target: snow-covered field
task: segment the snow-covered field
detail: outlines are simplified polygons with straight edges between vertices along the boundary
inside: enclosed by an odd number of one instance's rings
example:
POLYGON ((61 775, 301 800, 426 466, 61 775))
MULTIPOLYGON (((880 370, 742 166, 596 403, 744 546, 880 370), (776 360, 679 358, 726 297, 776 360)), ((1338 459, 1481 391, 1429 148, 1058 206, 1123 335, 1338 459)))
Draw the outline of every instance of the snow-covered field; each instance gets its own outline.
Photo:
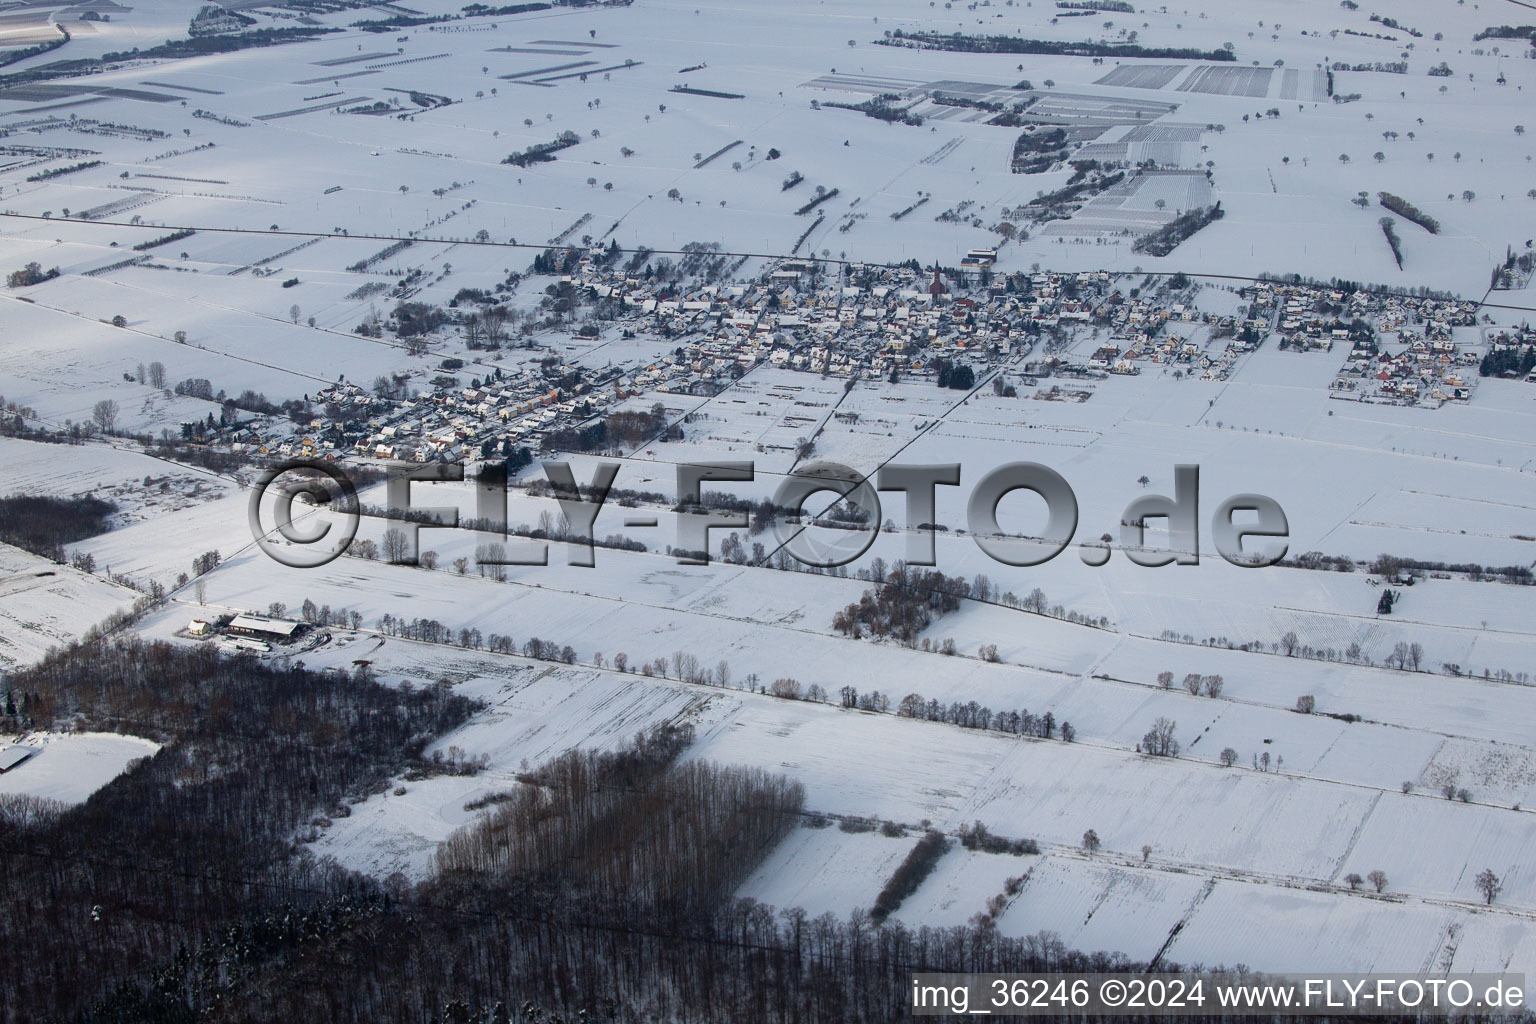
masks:
POLYGON ((135 760, 153 756, 159 748, 158 744, 142 738, 112 733, 32 733, 16 738, 16 744, 37 751, 25 761, 0 775, 0 794, 40 797, 71 804, 82 803, 92 794, 127 769, 135 760))
MULTIPOLYGON (((1384 553, 1467 567, 1536 565, 1536 390, 1523 380, 1482 379, 1472 399, 1435 409, 1332 400, 1349 343, 1305 355, 1265 345, 1216 382, 1147 362, 1138 375, 1060 381, 1077 399, 1025 384, 1022 356, 999 367, 1019 396, 937 389, 928 378, 850 380, 759 365, 713 397, 641 390, 620 401, 636 412, 660 402, 685 435, 626 451, 615 485, 666 497, 638 508, 605 505, 594 532, 625 534, 647 550, 598 549, 588 569, 555 541, 546 565, 509 566, 505 581, 453 568, 488 539, 465 529, 423 529, 436 570, 348 556, 308 571, 278 565, 252 540, 246 479, 155 458, 124 438, 54 446, 0 436, 0 495, 104 496, 119 505, 110 531, 70 546, 95 560, 95 576, 0 545, 0 670, 28 666, 134 600, 108 573, 175 592, 136 627, 141 636, 175 639, 191 619, 312 604, 359 617, 263 656, 316 669, 368 663, 387 683, 450 683, 486 708, 431 748, 487 757, 482 773, 397 782, 322 828, 311 849, 376 875, 426 876, 436 847, 524 769, 574 747, 616 747, 658 721, 695 725, 691 756, 779 771, 805 784, 808 816, 742 885, 740 895, 815 915, 867 908, 926 826, 953 834, 974 822, 1042 849, 1022 857, 952 848, 894 917, 909 926, 964 924, 1005 893, 998 929, 1149 960, 1285 970, 1521 970, 1536 951, 1536 589, 1459 572, 1421 574, 1389 616, 1376 611, 1385 580, 1362 565, 1384 553), (961 486, 937 488, 936 535, 908 518, 899 493, 881 492, 883 530, 846 576, 723 563, 680 565, 676 463, 753 460, 754 480, 706 485, 757 501, 772 496, 811 440, 816 454, 870 475, 885 464, 962 464, 961 486), (1079 501, 1076 542, 1118 537, 1124 509, 1141 495, 1172 493, 1175 465, 1200 465, 1200 565, 1141 568, 1119 553, 1092 567, 1072 551, 1028 569, 993 562, 969 536, 968 496, 990 469, 1037 461, 1065 476, 1079 501), (938 569, 1022 598, 1039 587, 1057 615, 971 599, 923 632, 924 649, 835 633, 832 618, 869 588, 857 572, 908 557, 931 538, 938 569), (1356 559, 1355 572, 1229 566, 1207 527, 1221 500, 1246 491, 1271 496, 1287 513, 1289 551, 1356 559), (1070 721, 1076 740, 1025 738, 896 715, 904 695, 1070 721), (384 620, 436 619, 454 637, 541 639, 573 650, 571 664, 388 636, 384 620), (1142 739, 1159 717, 1175 723, 1179 757, 1149 757, 1142 739), (827 703, 779 699, 765 689, 781 678, 823 688, 827 703), (888 713, 836 706, 843 686, 889 697, 888 713), (904 834, 843 830, 819 814, 896 822, 904 834), (177 590, 194 557, 217 550, 219 568, 177 590), (1218 697, 1181 690, 1188 674, 1223 678, 1218 697), (679 654, 713 674, 713 686, 679 679, 679 654), (1487 868, 1504 886, 1487 906, 1473 879, 1487 868), (1384 871, 1383 892, 1350 879, 1384 871), (1418 665, 1389 663, 1416 644, 1418 665)), ((1415 36, 1327 0, 1240 0, 1217 8, 1067 14, 1054 5, 638 0, 627 8, 568 8, 367 34, 355 9, 312 15, 332 32, 310 41, 178 60, 144 58, 48 89, 0 82, 0 271, 59 267, 59 278, 0 290, 0 408, 52 431, 88 423, 99 401, 117 402, 119 433, 175 437, 248 390, 278 406, 338 383, 401 380, 415 393, 460 359, 464 377, 570 361, 594 371, 661 360, 675 342, 601 323, 594 338, 543 327, 493 354, 445 328, 421 351, 355 329, 404 298, 438 305, 525 274, 504 301, 531 310, 556 280, 527 271, 544 246, 588 241, 665 252, 713 241, 756 276, 783 256, 955 265, 970 247, 1001 245, 996 272, 1107 269, 1129 294, 1176 270, 1204 280, 1200 308, 1232 315, 1244 275, 1293 273, 1443 291, 1490 303, 1453 340, 1482 352, 1486 327, 1529 320, 1531 290, 1485 293, 1494 264, 1528 248, 1532 210, 1528 40, 1471 38, 1486 25, 1530 20, 1498 7, 1405 0, 1391 11, 1415 36), (985 102, 1024 96, 1081 135, 1081 158, 1150 160, 1188 173, 1144 178, 1011 242, 993 228, 1072 172, 1010 173, 1017 129, 991 125, 983 108, 935 103, 934 92, 985 102), (1236 61, 958 53, 883 45, 897 29, 1218 49, 1231 43, 1236 61), (1130 235, 1217 200, 1226 214, 1164 258, 1132 253, 1130 235), (1403 222, 1404 267, 1395 265, 1366 195, 1399 193, 1441 222, 1438 235, 1403 222), (886 94, 922 99, 920 127, 834 107, 886 94), (579 143, 524 168, 502 158, 570 131, 579 143), (1329 100, 1323 63, 1407 62, 1407 72, 1336 70, 1329 100), (817 186, 839 190, 821 221, 795 213, 817 186), (338 111, 384 101, 382 114, 338 111)), ((43 751, 0 778, 0 790, 79 802, 155 746, 131 737, 51 734, 22 739, 43 751)), ((62 57, 89 56, 183 38, 195 6, 155 1, 79 29, 62 57)), ((414 502, 478 514, 472 485, 417 485, 414 502)), ((1038 533, 1042 505, 1021 493, 999 506, 1005 531, 1038 533)), ((559 505, 513 488, 507 519, 531 527, 559 505)), ((1063 350, 1085 360, 1106 338, 1089 326, 1063 350)), ((358 537, 381 543, 389 521, 365 517, 358 537)), ((577 480, 591 480, 596 458, 572 455, 577 480)))
POLYGON ((66 646, 113 612, 130 609, 137 594, 127 588, 64 565, 60 565, 8 545, 0 544, 0 670, 7 671, 37 662, 50 648, 66 646))

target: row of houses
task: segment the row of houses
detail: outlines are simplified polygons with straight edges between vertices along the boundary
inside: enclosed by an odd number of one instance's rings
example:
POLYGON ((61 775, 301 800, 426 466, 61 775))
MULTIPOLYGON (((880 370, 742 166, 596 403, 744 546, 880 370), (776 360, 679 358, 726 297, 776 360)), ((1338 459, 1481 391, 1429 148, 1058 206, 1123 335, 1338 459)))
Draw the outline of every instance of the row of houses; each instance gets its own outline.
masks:
POLYGON ((1443 339, 1432 342, 1420 338, 1394 351, 1365 340, 1355 342, 1348 357, 1330 387, 1335 397, 1390 401, 1436 407, 1447 401, 1469 401, 1476 385, 1479 354, 1472 350, 1462 350, 1453 342, 1443 339))
POLYGON ((609 331, 656 340, 648 357, 601 369, 546 360, 462 382, 450 360, 426 389, 408 398, 340 380, 311 397, 317 414, 306 424, 270 423, 234 434, 234 447, 264 456, 449 462, 526 447, 538 455, 550 435, 588 424, 628 398, 654 392, 711 396, 760 364, 853 379, 895 379, 932 374, 940 360, 982 367, 1029 358, 1045 338, 1060 353, 1075 332, 1091 329, 1106 337, 1083 365, 1051 357, 1033 365, 1086 375, 1133 374, 1154 365, 1210 380, 1226 379, 1243 356, 1277 334, 1283 347, 1304 352, 1354 346, 1332 389, 1341 395, 1435 402, 1468 398, 1476 354, 1457 347, 1452 331, 1478 322, 1476 304, 1265 281, 1238 291, 1247 306, 1225 314, 1198 309, 1191 290, 1127 288, 1106 272, 990 274, 995 253, 975 250, 957 270, 858 265, 834 268, 809 260, 784 260, 751 279, 706 280, 616 267, 610 254, 598 246, 574 262, 556 284, 600 309, 609 331), (1380 336, 1397 338, 1402 350, 1385 353, 1375 343, 1380 336))
POLYGON ((1293 349, 1331 348, 1332 343, 1350 340, 1355 324, 1366 324, 1376 334, 1396 334, 1404 343, 1415 338, 1450 341, 1453 329, 1478 324, 1478 304, 1468 301, 1362 291, 1348 291, 1324 286, 1261 282, 1243 290, 1241 294, 1250 301, 1254 316, 1272 318, 1274 327, 1293 349))
POLYGON ((710 391, 762 361, 794 370, 870 379, 925 371, 938 358, 989 362, 1027 355, 1042 333, 1095 323, 1124 323, 1152 331, 1171 319, 1196 320, 1194 310, 1161 308, 1149 301, 1134 300, 1122 307, 1105 301, 1113 282, 1108 272, 1012 274, 999 286, 967 288, 995 258, 995 251, 969 252, 959 272, 857 265, 829 275, 812 262, 784 261, 753 281, 680 290, 670 285, 656 289, 642 275, 612 273, 599 258, 585 259, 567 280, 603 298, 617 299, 626 330, 685 341, 678 366, 646 367, 637 382, 663 390, 710 391))

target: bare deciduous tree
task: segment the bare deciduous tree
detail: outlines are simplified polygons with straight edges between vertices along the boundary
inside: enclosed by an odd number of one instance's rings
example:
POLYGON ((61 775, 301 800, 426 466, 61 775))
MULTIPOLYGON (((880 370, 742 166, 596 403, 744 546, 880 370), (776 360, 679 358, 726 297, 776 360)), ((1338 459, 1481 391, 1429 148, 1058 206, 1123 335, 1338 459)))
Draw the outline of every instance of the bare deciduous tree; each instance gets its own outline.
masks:
POLYGON ((505 544, 498 542, 477 546, 475 559, 479 569, 480 575, 488 577, 498 582, 503 582, 507 580, 505 544))
POLYGON ((1501 881, 1497 875, 1493 873, 1491 869, 1486 868, 1476 876, 1475 884, 1479 892, 1485 899, 1485 904, 1490 905, 1503 888, 1501 881))
POLYGON ((110 432, 114 427, 119 411, 119 404, 113 399, 103 399, 95 403, 92 410, 92 420, 102 432, 110 432))
POLYGON ((384 532, 382 539, 383 552, 385 560, 392 564, 400 564, 405 562, 409 559, 411 546, 409 538, 403 529, 392 527, 384 532))
POLYGON ((1143 752, 1155 756, 1176 757, 1181 749, 1174 737, 1176 723, 1164 717, 1159 717, 1144 737, 1142 743, 1143 752))
POLYGON ((788 677, 776 679, 770 686, 770 693, 774 696, 784 699, 799 700, 802 694, 801 686, 797 680, 788 677))

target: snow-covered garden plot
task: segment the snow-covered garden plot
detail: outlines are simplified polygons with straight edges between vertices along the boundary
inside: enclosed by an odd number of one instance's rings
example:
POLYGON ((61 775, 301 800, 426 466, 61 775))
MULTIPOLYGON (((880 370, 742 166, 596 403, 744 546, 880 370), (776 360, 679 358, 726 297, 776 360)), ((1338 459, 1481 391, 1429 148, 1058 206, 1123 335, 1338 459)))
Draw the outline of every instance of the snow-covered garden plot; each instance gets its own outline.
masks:
POLYGON ((962 392, 945 392, 925 382, 878 386, 858 385, 837 403, 835 413, 825 418, 819 432, 814 437, 816 448, 810 461, 824 459, 845 464, 868 475, 889 460, 901 464, 912 460, 907 453, 908 447, 924 429, 932 428, 945 415, 961 415, 954 405, 964 396, 962 392))
MULTIPOLYGON (((1193 145, 1199 143, 1206 129, 1202 125, 1171 122, 1133 125, 1122 132, 1116 128, 1073 154, 1079 159, 1130 161, 1137 164, 1152 159, 1159 167, 1178 167, 1193 162, 1193 145)), ((1104 192, 1102 199, 1091 200, 1087 207, 1094 209, 1114 195, 1122 194, 1123 186, 1116 186, 1104 192)), ((1197 197, 1204 202, 1186 201, 1178 208, 1189 209, 1197 205, 1208 205, 1211 199, 1206 195, 1197 197)), ((1132 190, 1145 176, 1130 179, 1128 186, 1132 190)))
MULTIPOLYGON (((1317 761, 1307 764, 1298 758, 1299 750, 1291 739, 1286 742, 1294 750, 1287 760, 1288 767, 1319 777, 1349 780, 1388 790, 1401 787, 1403 782, 1417 782, 1445 745, 1456 743, 1429 731, 1407 732, 1395 726, 1355 723, 1337 731, 1337 737, 1317 761)), ((1468 743, 1469 752, 1496 753, 1502 746, 1482 740, 1468 743)), ((1250 736, 1240 749, 1248 753, 1261 748, 1263 736, 1250 736)), ((1210 757, 1220 749, 1213 741, 1208 748, 1202 745, 1202 756, 1210 757)), ((1245 738, 1224 735, 1220 742, 1235 744, 1245 738)), ((1480 789, 1480 794, 1491 795, 1491 790, 1480 789)))
POLYGON ((822 827, 801 826, 780 842, 737 893, 779 908, 802 907, 811 918, 827 912, 840 919, 856 908, 870 909, 889 875, 899 866, 917 841, 913 836, 887 837, 878 830, 856 833, 843 832, 836 821, 830 821, 822 827))
POLYGON ((67 446, 0 437, 0 493, 71 497, 94 493, 119 505, 117 522, 130 522, 168 505, 173 509, 198 502, 180 498, 201 500, 223 491, 230 484, 214 475, 99 442, 67 446), (170 479, 173 493, 161 494, 157 482, 170 479), (156 481, 150 492, 144 492, 143 481, 146 475, 156 481))
MULTIPOLYGON (((1107 190, 1101 196, 1090 201, 1070 219, 1050 222, 1041 231, 1042 235, 1073 237, 1144 235, 1171 221, 1178 213, 1157 206, 1157 199, 1142 199, 1143 184, 1153 180, 1145 175, 1107 190)), ((1155 193, 1168 189, 1153 189, 1155 193)))
MULTIPOLYGON (((264 274, 269 265, 282 270, 284 262, 273 257, 310 239, 282 235, 244 234, 204 231, 150 250, 158 262, 196 267, 200 273, 240 276, 259 266, 264 274), (184 251, 188 255, 185 265, 180 256, 184 251)), ((309 267, 327 267, 333 260, 345 258, 369 244, 362 240, 336 239, 325 238, 292 255, 309 267), (331 257, 323 261, 317 259, 323 252, 331 257)))
POLYGON ((634 735, 659 722, 702 723, 730 714, 738 699, 729 693, 675 685, 641 676, 499 658, 490 671, 469 681, 461 690, 489 702, 490 710, 454 732, 435 741, 432 750, 444 751, 451 746, 491 758, 488 778, 509 782, 511 773, 525 763, 537 765, 570 748, 608 749, 628 743, 634 735))
POLYGON ((384 879, 397 872, 418 881, 432 873, 436 848, 458 828, 474 821, 482 812, 464 809, 466 805, 507 787, 503 780, 479 776, 441 775, 392 785, 383 792, 349 806, 349 816, 330 819, 332 824, 318 830, 318 836, 308 847, 316 853, 333 857, 343 866, 384 879))
POLYGON ((1145 64, 1137 63, 1118 66, 1096 81, 1100 85, 1148 89, 1160 89, 1168 85, 1182 72, 1186 70, 1187 65, 1173 64, 1145 64))
POLYGON ((1006 755, 954 816, 957 822, 977 818, 1001 835, 1036 837, 1043 843, 1077 846, 1087 829, 1097 830, 1105 851, 1127 857, 1149 843, 1167 859, 1187 864, 1229 864, 1262 874, 1304 879, 1329 878, 1349 847, 1350 836, 1381 794, 1311 780, 1281 779, 1271 773, 1226 771, 1208 764, 1132 755, 1122 750, 1095 749, 1087 745, 1020 741, 1005 746, 1006 755))
POLYGON ((1121 953, 1136 960, 1150 961, 1202 896, 1209 882, 1204 876, 1054 854, 1025 860, 1029 871, 1021 889, 998 918, 998 930, 1005 935, 1031 935, 1043 931, 1056 932, 1070 948, 1121 953))
POLYGON ((950 849, 938 861, 932 872, 912 895, 907 898, 893 916, 910 927, 934 926, 943 927, 967 924, 977 914, 983 911, 991 898, 1002 893, 1010 880, 1031 874, 1043 861, 1040 856, 1005 853, 988 853, 966 849, 957 841, 952 841, 950 849))
POLYGON ((1139 185, 1123 205, 1127 209, 1143 210, 1150 208, 1161 210, 1168 209, 1181 212, 1209 205, 1213 198, 1212 189, 1204 174, 1195 171, 1177 172, 1145 174, 1136 179, 1139 185))
MULTIPOLYGON (((190 572, 193 558, 216 549, 226 558, 253 545, 247 514, 249 494, 230 487, 217 497, 189 507, 174 509, 146 508, 138 521, 126 523, 114 530, 71 546, 71 550, 90 554, 100 568, 128 576, 145 585, 152 579, 171 589, 180 573, 190 572)), ((171 468, 160 462, 160 468, 171 468)))
POLYGON ((1439 493, 1405 487, 1394 492, 1384 490, 1371 498, 1340 526, 1335 537, 1359 537, 1381 532, 1403 537, 1419 534, 1412 549, 1421 557, 1430 560, 1435 549, 1452 550, 1469 546, 1464 537, 1479 541, 1488 565, 1521 564, 1531 552, 1531 541, 1521 539, 1522 522, 1527 521, 1534 510, 1528 504, 1498 500, 1479 494, 1439 493))
POLYGON ((937 644, 951 638, 961 652, 973 658, 982 645, 996 645, 996 656, 1011 665, 1023 665, 1076 675, 1085 675, 1115 643, 1114 635, 1107 631, 1090 629, 1049 617, 1025 614, 1016 609, 968 601, 961 611, 942 617, 923 634, 937 644))
MULTIPOLYGON (((65 311, 91 306, 124 316, 129 330, 145 339, 139 343, 165 365, 170 382, 191 375, 180 368, 189 365, 224 390, 239 393, 221 381, 244 382, 275 400, 318 390, 336 379, 336 366, 350 366, 361 380, 399 367, 407 362, 403 349, 349 333, 355 322, 341 331, 319 331, 306 325, 305 301, 318 295, 317 312, 329 304, 340 303, 357 282, 341 273, 328 274, 329 282, 305 289, 302 272, 261 279, 138 269, 113 279, 70 279, 64 289, 36 299, 65 311), (279 281, 299 277, 301 285, 285 289, 279 281), (174 343, 177 330, 187 333, 184 346, 174 343), (299 323, 292 322, 291 307, 300 308, 299 323)), ((45 332, 58 330, 57 322, 44 327, 45 332)))
POLYGON ((656 396, 671 408, 677 404, 689 412, 682 425, 686 446, 669 445, 649 446, 632 454, 635 459, 669 461, 752 461, 759 474, 788 471, 796 462, 796 446, 802 440, 814 438, 840 407, 844 389, 841 381, 820 379, 813 375, 780 371, 768 374, 755 374, 705 402, 682 395, 656 396))
POLYGON ((19 737, 18 745, 37 751, 24 761, 0 775, 0 794, 40 797, 71 804, 83 803, 93 793, 123 772, 137 759, 154 756, 160 745, 146 739, 113 733, 33 733, 19 737))
POLYGON ((1122 97, 1110 95, 1094 95, 1071 92, 1054 91, 1045 94, 1027 111, 1032 118, 1039 118, 1041 124, 1058 124, 1084 128, 1101 128, 1135 123, 1177 110, 1177 104, 1150 100, 1143 97, 1122 97))
POLYGON ((1428 795, 1386 794, 1360 830, 1352 849, 1340 865, 1338 879, 1351 872, 1363 875, 1377 868, 1385 870, 1397 890, 1476 904, 1483 901, 1473 881, 1482 870, 1491 869, 1504 884, 1498 903, 1530 909, 1536 902, 1536 880, 1528 869, 1536 839, 1536 815, 1503 807, 1469 804, 1428 795))
POLYGON ((1536 948, 1536 939, 1521 916, 1474 912, 1458 923, 1454 933, 1448 934, 1447 950, 1442 951, 1440 966, 1448 964, 1451 970, 1510 970, 1516 965, 1529 963, 1536 948))
POLYGON ((759 699, 743 701, 728 717, 704 726, 690 754, 719 761, 773 767, 806 784, 808 809, 837 814, 874 817, 914 825, 927 818, 943 828, 971 820, 962 807, 967 794, 993 771, 1010 747, 1005 740, 895 718, 799 702, 759 699))
MULTIPOLYGON (((216 408, 209 402, 171 395, 123 377, 136 374, 138 366, 159 362, 166 366, 168 384, 183 378, 169 376, 177 370, 190 377, 222 372, 231 375, 229 361, 137 330, 116 328, 60 309, 14 302, 5 305, 12 332, 0 357, 0 393, 18 405, 31 407, 47 424, 60 429, 66 422, 90 423, 94 405, 103 399, 118 402, 117 429, 149 432, 174 427, 184 419, 201 419, 216 408)), ((274 373, 270 384, 293 379, 288 373, 274 373)), ((243 362, 241 371, 259 368, 243 362)))
POLYGON ((1444 787, 1467 788, 1481 802, 1519 804, 1530 802, 1536 789, 1536 754, 1528 748, 1512 744, 1492 744, 1460 738, 1451 738, 1442 743, 1414 781, 1432 795, 1443 795, 1444 787))
POLYGON ((1227 683, 1226 695, 1283 709, 1294 707, 1299 696, 1311 695, 1319 713, 1348 714, 1437 734, 1476 738, 1504 743, 1524 743, 1529 734, 1536 695, 1530 686, 1462 678, 1457 679, 1434 673, 1397 671, 1185 645, 1133 640, 1119 646, 1095 671, 1116 678, 1134 678, 1151 683, 1150 675, 1164 666, 1178 681, 1191 672, 1222 675, 1227 683))
POLYGON ((64 565, 57 564, 10 545, 0 544, 0 667, 10 671, 35 663, 53 648, 70 644, 115 612, 128 610, 137 596, 134 591, 64 565))
MULTIPOLYGON (((126 575, 146 585, 153 578, 169 588, 179 572, 189 571, 192 558, 212 548, 236 549, 252 541, 246 519, 246 494, 237 491, 231 482, 212 473, 98 441, 69 446, 0 438, 0 494, 42 495, 65 498, 90 495, 116 504, 112 530, 69 546, 68 554, 90 554, 99 572, 126 575)), ((125 605, 133 598, 127 591, 101 583, 125 605)), ((45 567, 73 577, 75 571, 38 560, 45 567)), ((104 618, 107 610, 100 610, 86 625, 104 618)), ((96 577, 80 577, 95 587, 96 577)))
POLYGON ((1207 93, 1217 95, 1263 98, 1269 95, 1273 68, 1249 68, 1215 65, 1200 66, 1177 87, 1177 91, 1207 93))
MULTIPOLYGON (((1250 884, 1221 878, 1196 908, 1163 955, 1168 962, 1232 966, 1244 964, 1256 969, 1280 971, 1446 971, 1460 931, 1473 923, 1482 926, 1483 916, 1431 903, 1390 901, 1312 892, 1301 888, 1250 884)), ((1467 957, 1454 960, 1457 971, 1501 968, 1503 959, 1467 957)))

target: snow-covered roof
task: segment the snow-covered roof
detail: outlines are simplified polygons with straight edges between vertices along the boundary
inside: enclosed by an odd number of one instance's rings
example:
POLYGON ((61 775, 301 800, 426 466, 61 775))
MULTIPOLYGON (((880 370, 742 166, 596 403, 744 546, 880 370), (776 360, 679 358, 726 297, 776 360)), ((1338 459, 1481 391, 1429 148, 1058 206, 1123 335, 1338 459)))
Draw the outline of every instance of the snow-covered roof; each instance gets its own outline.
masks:
POLYGON ((0 772, 8 771, 40 752, 40 748, 19 745, 15 745, 0 751, 0 772))
POLYGON ((251 614, 239 614, 228 625, 233 629, 242 629, 287 637, 292 635, 300 624, 290 620, 279 619, 251 614))

